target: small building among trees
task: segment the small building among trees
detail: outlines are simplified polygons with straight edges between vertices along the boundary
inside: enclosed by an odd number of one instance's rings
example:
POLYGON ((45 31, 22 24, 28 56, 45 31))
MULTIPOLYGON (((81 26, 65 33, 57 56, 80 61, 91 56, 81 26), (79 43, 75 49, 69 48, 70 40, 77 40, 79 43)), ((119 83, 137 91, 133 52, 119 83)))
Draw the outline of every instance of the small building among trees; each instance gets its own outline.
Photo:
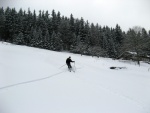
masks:
POLYGON ((136 52, 125 51, 124 53, 120 55, 117 59, 129 60, 136 61, 144 61, 148 63, 150 63, 150 56, 147 55, 143 53, 142 55, 142 53, 138 55, 137 54, 136 52))

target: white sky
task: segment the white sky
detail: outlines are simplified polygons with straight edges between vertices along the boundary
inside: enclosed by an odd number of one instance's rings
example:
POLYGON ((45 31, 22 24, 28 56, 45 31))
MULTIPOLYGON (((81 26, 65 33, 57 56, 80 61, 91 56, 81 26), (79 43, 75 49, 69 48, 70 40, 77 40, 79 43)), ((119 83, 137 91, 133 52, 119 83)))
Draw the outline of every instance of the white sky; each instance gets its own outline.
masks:
POLYGON ((53 9, 57 12, 60 11, 61 15, 63 15, 69 17, 70 17, 71 12, 75 18, 79 18, 83 17, 85 21, 88 20, 91 24, 92 22, 95 24, 97 23, 102 26, 107 25, 110 27, 115 27, 117 23, 121 26, 122 30, 126 31, 134 26, 139 26, 143 27, 147 30, 150 30, 150 0, 1 0, 0 3, 0 7, 2 7, 6 8, 7 6, 12 7, 10 8, 15 7, 17 10, 21 8, 26 11, 29 7, 32 12, 35 8, 37 14, 39 10, 48 10, 50 14, 53 9))

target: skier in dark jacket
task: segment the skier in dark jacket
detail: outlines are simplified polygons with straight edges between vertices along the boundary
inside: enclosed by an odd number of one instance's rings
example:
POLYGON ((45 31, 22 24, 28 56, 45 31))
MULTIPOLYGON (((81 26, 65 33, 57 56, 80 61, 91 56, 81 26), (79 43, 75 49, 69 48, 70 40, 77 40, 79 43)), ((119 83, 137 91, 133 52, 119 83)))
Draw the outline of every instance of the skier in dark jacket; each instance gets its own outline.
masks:
POLYGON ((68 67, 69 71, 72 67, 70 63, 73 62, 74 62, 76 61, 72 61, 70 55, 69 58, 66 59, 66 63, 68 67))

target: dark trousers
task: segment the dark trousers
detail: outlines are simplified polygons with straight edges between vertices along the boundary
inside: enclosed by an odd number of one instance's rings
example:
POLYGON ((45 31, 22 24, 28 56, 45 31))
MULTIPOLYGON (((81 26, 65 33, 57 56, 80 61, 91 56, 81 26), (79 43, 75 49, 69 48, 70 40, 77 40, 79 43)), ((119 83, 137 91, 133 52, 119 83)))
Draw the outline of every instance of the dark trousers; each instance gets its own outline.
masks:
POLYGON ((67 63, 67 65, 69 69, 72 68, 71 64, 69 63, 67 63))

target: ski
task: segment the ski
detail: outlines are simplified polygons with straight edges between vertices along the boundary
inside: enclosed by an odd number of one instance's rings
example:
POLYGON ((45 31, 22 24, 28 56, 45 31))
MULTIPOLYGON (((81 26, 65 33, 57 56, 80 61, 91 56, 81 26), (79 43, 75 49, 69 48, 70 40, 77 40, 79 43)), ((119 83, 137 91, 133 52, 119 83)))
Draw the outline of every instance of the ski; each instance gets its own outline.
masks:
POLYGON ((68 67, 68 71, 71 72, 71 69, 69 68, 68 67))
POLYGON ((75 69, 74 68, 70 69, 75 73, 75 69))
POLYGON ((68 71, 71 72, 71 71, 75 73, 75 70, 73 68, 69 68, 68 71))

